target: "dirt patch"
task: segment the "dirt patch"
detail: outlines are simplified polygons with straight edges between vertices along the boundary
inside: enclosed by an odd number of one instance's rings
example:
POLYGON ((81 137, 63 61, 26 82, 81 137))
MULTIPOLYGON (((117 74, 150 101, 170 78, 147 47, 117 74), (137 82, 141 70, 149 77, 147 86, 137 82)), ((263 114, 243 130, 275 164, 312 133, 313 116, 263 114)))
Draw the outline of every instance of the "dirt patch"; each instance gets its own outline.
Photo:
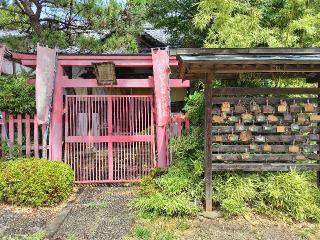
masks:
POLYGON ((286 223, 282 221, 273 221, 269 219, 253 215, 228 219, 221 218, 213 219, 208 219, 201 216, 192 221, 192 227, 179 239, 188 240, 249 240, 253 239, 266 240, 295 240, 308 239, 313 240, 320 239, 320 228, 318 224, 298 223, 286 223))

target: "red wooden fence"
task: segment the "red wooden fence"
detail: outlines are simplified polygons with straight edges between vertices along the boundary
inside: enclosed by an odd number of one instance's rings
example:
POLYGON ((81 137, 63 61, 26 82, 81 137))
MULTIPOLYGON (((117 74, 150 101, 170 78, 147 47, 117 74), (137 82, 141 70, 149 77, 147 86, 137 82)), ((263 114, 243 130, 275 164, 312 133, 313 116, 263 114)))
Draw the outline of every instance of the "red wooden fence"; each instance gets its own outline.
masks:
MULTIPOLYGON (((42 141, 45 131, 45 125, 39 126, 37 116, 30 117, 30 115, 25 115, 23 118, 21 114, 16 116, 3 113, 3 118, 0 129, 2 142, 6 142, 6 136, 8 136, 10 145, 17 145, 21 147, 21 151, 19 151, 19 156, 31 157, 35 157, 37 158, 43 156, 43 151, 47 151, 47 148, 43 149, 42 145, 42 141)), ((4 152, 2 150, 2 156, 4 156, 4 152)))

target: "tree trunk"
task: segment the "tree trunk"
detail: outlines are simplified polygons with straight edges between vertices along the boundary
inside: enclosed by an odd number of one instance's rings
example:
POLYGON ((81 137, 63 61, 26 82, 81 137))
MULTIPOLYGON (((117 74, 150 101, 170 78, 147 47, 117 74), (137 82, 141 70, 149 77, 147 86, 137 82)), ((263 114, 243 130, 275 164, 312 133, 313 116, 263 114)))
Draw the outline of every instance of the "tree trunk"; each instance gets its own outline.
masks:
POLYGON ((40 23, 38 18, 34 15, 30 16, 29 15, 30 22, 32 27, 34 31, 37 35, 41 34, 42 30, 42 27, 40 23))

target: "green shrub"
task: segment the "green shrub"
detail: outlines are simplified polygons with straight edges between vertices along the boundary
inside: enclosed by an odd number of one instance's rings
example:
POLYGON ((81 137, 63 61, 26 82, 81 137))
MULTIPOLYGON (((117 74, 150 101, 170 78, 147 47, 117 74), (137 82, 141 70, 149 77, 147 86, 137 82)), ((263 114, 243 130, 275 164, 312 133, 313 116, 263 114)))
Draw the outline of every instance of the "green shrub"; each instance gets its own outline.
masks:
POLYGON ((16 76, 12 75, 8 76, 2 75, 4 76, 0 76, 0 110, 8 113, 9 114, 35 114, 35 87, 32 85, 26 83, 28 77, 24 76, 16 76))
POLYGON ((263 213, 270 215, 276 212, 276 213, 290 217, 299 220, 307 220, 320 221, 320 211, 319 192, 315 185, 315 179, 312 183, 309 179, 306 172, 300 173, 293 171, 288 173, 267 174, 263 180, 261 185, 260 200, 258 203, 258 210, 263 213))
POLYGON ((151 175, 142 179, 140 196, 134 201, 133 206, 143 213, 168 216, 176 216, 193 215, 200 210, 201 202, 203 197, 202 162, 203 157, 202 148, 202 132, 198 129, 193 129, 189 135, 173 140, 171 146, 175 159, 167 172, 160 171, 157 169, 151 173, 151 175))
POLYGON ((224 214, 228 216, 241 214, 246 212, 249 206, 248 206, 251 201, 252 203, 257 194, 256 190, 256 186, 258 181, 258 174, 252 174, 248 175, 243 173, 243 174, 226 173, 224 174, 214 175, 213 180, 214 191, 213 194, 213 198, 215 202, 219 203, 224 214))
POLYGON ((155 215, 174 216, 178 216, 193 215, 199 211, 199 207, 189 197, 182 194, 170 196, 167 195, 162 192, 158 192, 147 196, 142 196, 136 201, 134 206, 138 209, 144 213, 149 213, 155 215))
POLYGON ((292 218, 298 220, 305 220, 320 221, 320 194, 314 183, 315 179, 310 180, 310 173, 293 171, 286 173, 224 173, 214 176, 213 181, 214 192, 213 197, 214 201, 220 204, 221 209, 226 216, 232 216, 242 214, 251 209, 272 217, 277 216, 281 216, 285 218, 292 218))
POLYGON ((174 234, 174 233, 169 231, 166 231, 162 232, 159 236, 159 240, 175 240, 177 239, 174 234))
POLYGON ((0 176, 0 201, 21 205, 34 206, 50 206, 58 203, 68 198, 72 191, 74 182, 73 170, 67 165, 61 162, 38 159, 18 159, 6 162, 5 162, 0 165, 2 169, 0 176))
POLYGON ((196 126, 200 126, 203 125, 204 109, 204 95, 203 91, 197 91, 187 97, 186 99, 186 103, 184 109, 189 115, 190 120, 192 125, 196 126))
POLYGON ((10 148, 7 142, 8 141, 3 141, 0 143, 1 155, 3 156, 0 156, 0 161, 2 160, 7 161, 5 160, 10 160, 18 158, 19 156, 22 152, 22 146, 19 145, 15 143, 10 145, 10 148))
POLYGON ((146 240, 151 238, 151 234, 152 234, 150 229, 146 227, 142 226, 137 226, 139 227, 136 227, 134 231, 136 238, 141 239, 142 239, 146 240))

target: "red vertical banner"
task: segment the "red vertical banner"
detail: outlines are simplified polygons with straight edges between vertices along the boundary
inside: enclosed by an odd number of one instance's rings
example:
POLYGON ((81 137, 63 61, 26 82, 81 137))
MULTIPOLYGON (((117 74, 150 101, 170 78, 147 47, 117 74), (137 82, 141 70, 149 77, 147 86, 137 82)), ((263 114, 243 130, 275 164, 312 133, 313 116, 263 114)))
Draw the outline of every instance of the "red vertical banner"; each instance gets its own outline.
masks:
POLYGON ((36 76, 36 106, 38 119, 38 123, 41 124, 48 123, 49 118, 49 114, 52 96, 53 95, 54 83, 56 75, 56 53, 57 55, 56 49, 52 49, 38 45, 37 48, 36 76))
POLYGON ((1 76, 2 68, 2 67, 4 60, 5 46, 0 46, 0 74, 1 76))
POLYGON ((169 53, 168 48, 164 49, 165 50, 159 49, 152 49, 153 72, 154 80, 154 90, 156 107, 157 117, 157 126, 165 126, 169 124, 170 118, 170 100, 169 77, 169 53))
POLYGON ((158 161, 157 165, 162 168, 166 168, 169 164, 168 159, 168 146, 167 127, 170 121, 170 100, 169 77, 169 57, 168 48, 163 50, 159 49, 152 49, 153 72, 154 88, 155 99, 156 107, 156 122, 157 126, 156 130, 157 136, 157 145, 158 161))

